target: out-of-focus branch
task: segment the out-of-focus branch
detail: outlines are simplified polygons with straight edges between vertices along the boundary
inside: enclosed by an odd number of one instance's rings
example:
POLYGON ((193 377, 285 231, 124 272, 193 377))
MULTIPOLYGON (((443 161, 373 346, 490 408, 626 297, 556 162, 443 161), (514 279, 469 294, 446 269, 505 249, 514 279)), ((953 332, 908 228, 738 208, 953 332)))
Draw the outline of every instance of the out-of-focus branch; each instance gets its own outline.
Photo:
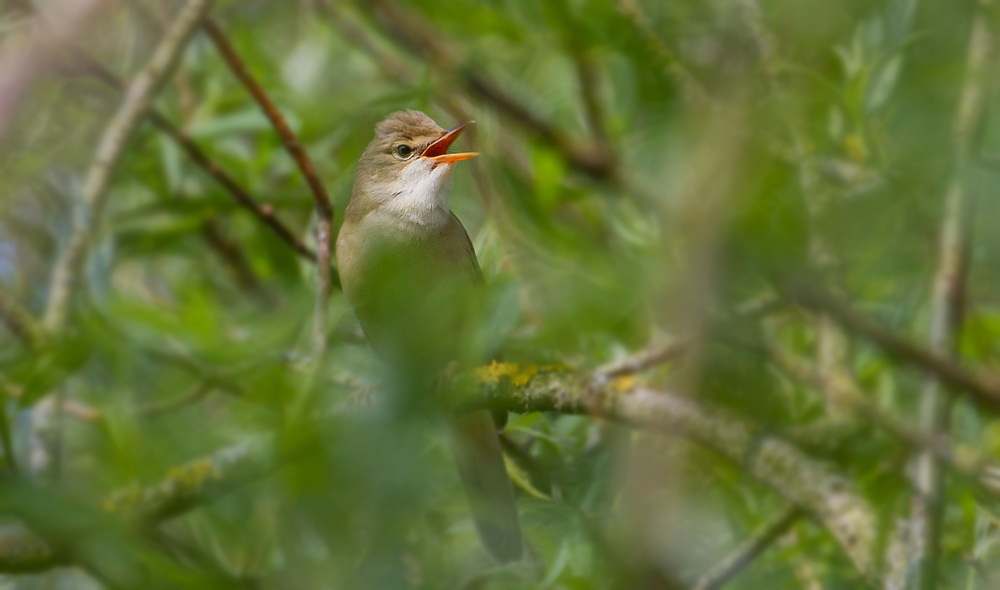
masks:
POLYGON ((84 210, 83 219, 78 220, 66 247, 55 263, 49 290, 49 300, 43 319, 43 328, 52 333, 58 333, 65 323, 80 272, 99 224, 111 178, 132 135, 145 114, 155 94, 169 77, 193 32, 212 5, 211 0, 190 0, 182 6, 148 63, 129 85, 119 109, 103 133, 83 185, 82 196, 84 210))
POLYGON ((933 374, 943 383, 969 393, 974 401, 993 412, 1000 411, 1000 378, 991 374, 978 374, 962 367, 949 358, 922 347, 879 326, 867 318, 855 312, 845 303, 813 288, 798 286, 787 290, 788 296, 806 308, 828 314, 845 328, 873 342, 892 358, 933 374))
MULTIPOLYGON (((954 175, 945 198, 945 210, 940 239, 938 268, 934 279, 928 350, 934 354, 949 358, 955 356, 963 320, 975 202, 966 176, 978 127, 983 124, 988 103, 988 80, 993 60, 993 42, 987 15, 980 13, 973 20, 969 43, 965 77, 953 131, 953 140, 956 157, 954 175)), ((912 542, 909 562, 918 575, 916 587, 920 590, 933 590, 937 585, 945 476, 945 472, 934 453, 926 452, 917 457, 915 480, 916 487, 911 514, 910 531, 912 542)), ((938 375, 929 375, 922 391, 920 414, 921 428, 929 434, 943 436, 950 430, 950 402, 938 375)))
POLYGON ((148 113, 150 122, 178 145, 189 159, 213 178, 241 206, 245 208, 282 240, 292 247, 299 256, 307 260, 316 261, 317 255, 307 246, 282 222, 278 219, 270 206, 260 204, 224 170, 181 130, 175 126, 158 111, 153 110, 148 113))
POLYGON ((606 364, 596 370, 596 375, 600 378, 613 378, 642 372, 661 364, 669 362, 684 354, 688 347, 686 342, 672 338, 667 338, 623 359, 606 364))
POLYGON ((210 378, 198 382, 186 392, 168 400, 153 402, 136 408, 135 413, 142 416, 152 416, 170 412, 201 400, 210 393, 215 385, 210 378))
POLYGON ((616 0, 619 11, 633 26, 658 62, 659 66, 670 76, 674 78, 680 87, 681 95, 685 100, 697 104, 710 104, 712 99, 706 90, 680 62, 675 55, 666 45, 653 28, 646 14, 638 0, 616 0))
POLYGON ((718 453, 742 467, 748 474, 764 483, 793 504, 814 517, 831 532, 862 574, 872 581, 875 577, 874 551, 876 539, 874 509, 854 489, 849 480, 838 474, 828 465, 807 456, 785 440, 762 433, 753 425, 738 418, 705 407, 692 399, 675 394, 639 387, 623 393, 614 381, 602 387, 591 379, 554 372, 537 374, 524 388, 493 386, 487 388, 487 403, 492 408, 520 413, 547 412, 586 414, 641 428, 664 432, 693 440, 718 453))
POLYGON ((269 120, 282 140, 283 144, 296 163, 305 179, 313 197, 317 219, 316 239, 317 287, 313 334, 316 357, 321 359, 327 348, 327 311, 329 298, 333 285, 331 262, 333 234, 333 209, 327 192, 309 156, 277 107, 262 87, 254 78, 220 27, 211 18, 204 21, 204 28, 218 51, 233 73, 253 97, 269 120))
POLYGON ((605 153, 612 154, 611 143, 607 130, 599 93, 599 70, 593 57, 585 54, 580 50, 575 50, 574 55, 574 62, 579 82, 580 92, 589 129, 595 141, 605 153))
POLYGON ((42 330, 31 313, 26 309, 4 288, 0 288, 0 318, 11 332, 16 336, 27 346, 33 349, 38 347, 42 340, 42 330))
POLYGON ((102 4, 102 0, 64 0, 53 5, 46 12, 59 18, 52 19, 54 26, 43 26, 48 17, 36 14, 30 27, 45 34, 30 36, 24 43, 12 43, 0 57, 0 138, 2 138, 13 120, 24 97, 36 80, 45 75, 57 58, 61 48, 64 44, 77 37, 97 8, 102 4))
MULTIPOLYGON (((812 459, 781 438, 761 433, 754 425, 676 394, 639 387, 623 391, 620 383, 562 371, 536 371, 527 383, 517 387, 485 382, 483 396, 475 405, 521 413, 548 412, 589 415, 628 425, 685 437, 712 449, 737 464, 827 528, 866 577, 873 575, 872 552, 875 540, 873 509, 853 488, 850 482, 824 463, 812 459)), ((302 451, 298 448, 284 449, 280 457, 276 455, 268 438, 230 448, 208 458, 175 469, 160 483, 150 487, 133 486, 110 495, 104 508, 136 522, 150 525, 180 514, 246 482, 262 476, 302 451)), ((0 536, 0 571, 42 569, 57 564, 56 552, 38 552, 38 538, 24 533, 19 536, 0 536), (20 547, 31 548, 34 561, 28 563, 20 547)))
POLYGON ((240 246, 229 239, 222 232, 216 219, 212 218, 205 221, 201 227, 201 235, 209 246, 219 257, 231 273, 237 284, 243 289, 251 293, 262 294, 262 284, 240 246))
MULTIPOLYGON (((150 486, 132 485, 113 492, 104 502, 104 511, 141 526, 149 527, 179 516, 201 505, 266 475, 280 463, 271 451, 271 439, 262 439, 228 447, 210 456, 170 470, 163 480, 150 486)), ((73 558, 35 533, 19 527, 11 526, 0 530, 0 573, 23 573, 44 571, 70 562, 73 558)))
POLYGON ((760 527, 735 550, 715 565, 697 581, 691 590, 717 590, 721 588, 748 566, 759 556, 793 527, 802 516, 801 510, 793 506, 788 506, 760 527))
POLYGON ((838 375, 834 378, 823 374, 818 368, 788 352, 772 346, 768 352, 771 360, 780 370, 794 379, 817 389, 834 404, 849 410, 854 416, 882 430, 894 438, 915 450, 930 453, 957 473, 976 481, 992 494, 1000 494, 996 473, 1000 473, 1000 466, 990 462, 986 455, 973 449, 949 443, 946 435, 942 433, 926 432, 913 428, 891 415, 884 412, 866 396, 853 380, 844 375, 838 375))

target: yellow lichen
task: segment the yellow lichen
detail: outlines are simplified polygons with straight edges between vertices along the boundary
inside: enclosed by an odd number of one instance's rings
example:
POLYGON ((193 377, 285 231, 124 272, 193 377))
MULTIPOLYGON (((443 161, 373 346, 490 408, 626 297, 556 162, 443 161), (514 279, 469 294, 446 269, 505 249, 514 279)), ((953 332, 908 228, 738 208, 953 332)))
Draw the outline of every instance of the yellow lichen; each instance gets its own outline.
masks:
POLYGON ((624 375, 615 379, 611 384, 611 388, 618 393, 623 393, 631 390, 635 388, 638 382, 638 380, 632 375, 624 375))
POLYGON ((167 475, 168 479, 177 481, 177 483, 187 488, 198 488, 202 486, 206 480, 214 474, 214 467, 212 461, 205 459, 170 469, 167 475))

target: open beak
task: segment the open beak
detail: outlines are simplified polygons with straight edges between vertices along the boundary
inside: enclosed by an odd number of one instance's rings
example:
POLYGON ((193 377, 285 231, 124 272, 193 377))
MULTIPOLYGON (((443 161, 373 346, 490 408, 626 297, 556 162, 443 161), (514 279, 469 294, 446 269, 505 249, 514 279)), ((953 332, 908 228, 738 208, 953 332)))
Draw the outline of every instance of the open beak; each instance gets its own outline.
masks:
POLYGON ((446 132, 444 135, 432 143, 421 153, 421 157, 432 160, 435 164, 448 164, 476 157, 479 153, 473 152, 455 153, 451 154, 447 153, 448 148, 459 136, 465 128, 474 122, 470 121, 459 125, 446 132))

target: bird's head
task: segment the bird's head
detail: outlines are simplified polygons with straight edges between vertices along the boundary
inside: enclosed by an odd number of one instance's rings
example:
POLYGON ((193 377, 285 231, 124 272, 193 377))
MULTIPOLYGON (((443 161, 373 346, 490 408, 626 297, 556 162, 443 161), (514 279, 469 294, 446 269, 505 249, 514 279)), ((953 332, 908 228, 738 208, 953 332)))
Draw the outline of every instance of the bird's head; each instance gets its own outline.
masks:
POLYGON ((470 123, 464 123, 446 131, 421 111, 408 110, 393 113, 375 127, 375 136, 363 153, 357 169, 351 205, 356 213, 366 214, 371 211, 378 210, 400 215, 409 220, 426 225, 448 213, 448 199, 450 195, 453 163, 477 156, 475 152, 447 153, 449 147, 470 123))

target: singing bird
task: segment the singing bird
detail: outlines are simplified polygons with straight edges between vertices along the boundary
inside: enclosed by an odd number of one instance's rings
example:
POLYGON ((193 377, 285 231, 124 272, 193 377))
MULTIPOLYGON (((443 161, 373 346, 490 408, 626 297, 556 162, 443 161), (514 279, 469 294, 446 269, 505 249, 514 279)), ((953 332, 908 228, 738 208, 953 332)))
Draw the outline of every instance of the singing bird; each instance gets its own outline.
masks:
MULTIPOLYGON (((484 297, 484 281, 471 240, 461 222, 449 207, 455 163, 474 157, 476 153, 446 153, 469 123, 445 131, 423 112, 411 110, 393 113, 376 126, 374 139, 368 144, 357 166, 352 194, 337 241, 337 262, 344 291, 372 347, 409 385, 410 394, 429 394, 437 377, 456 361, 482 362, 487 351, 476 351, 474 336, 484 297)), ((483 409, 448 419, 456 462, 479 538, 488 551, 500 562, 516 561, 522 554, 521 532, 513 488, 507 473, 493 415, 483 409)))

